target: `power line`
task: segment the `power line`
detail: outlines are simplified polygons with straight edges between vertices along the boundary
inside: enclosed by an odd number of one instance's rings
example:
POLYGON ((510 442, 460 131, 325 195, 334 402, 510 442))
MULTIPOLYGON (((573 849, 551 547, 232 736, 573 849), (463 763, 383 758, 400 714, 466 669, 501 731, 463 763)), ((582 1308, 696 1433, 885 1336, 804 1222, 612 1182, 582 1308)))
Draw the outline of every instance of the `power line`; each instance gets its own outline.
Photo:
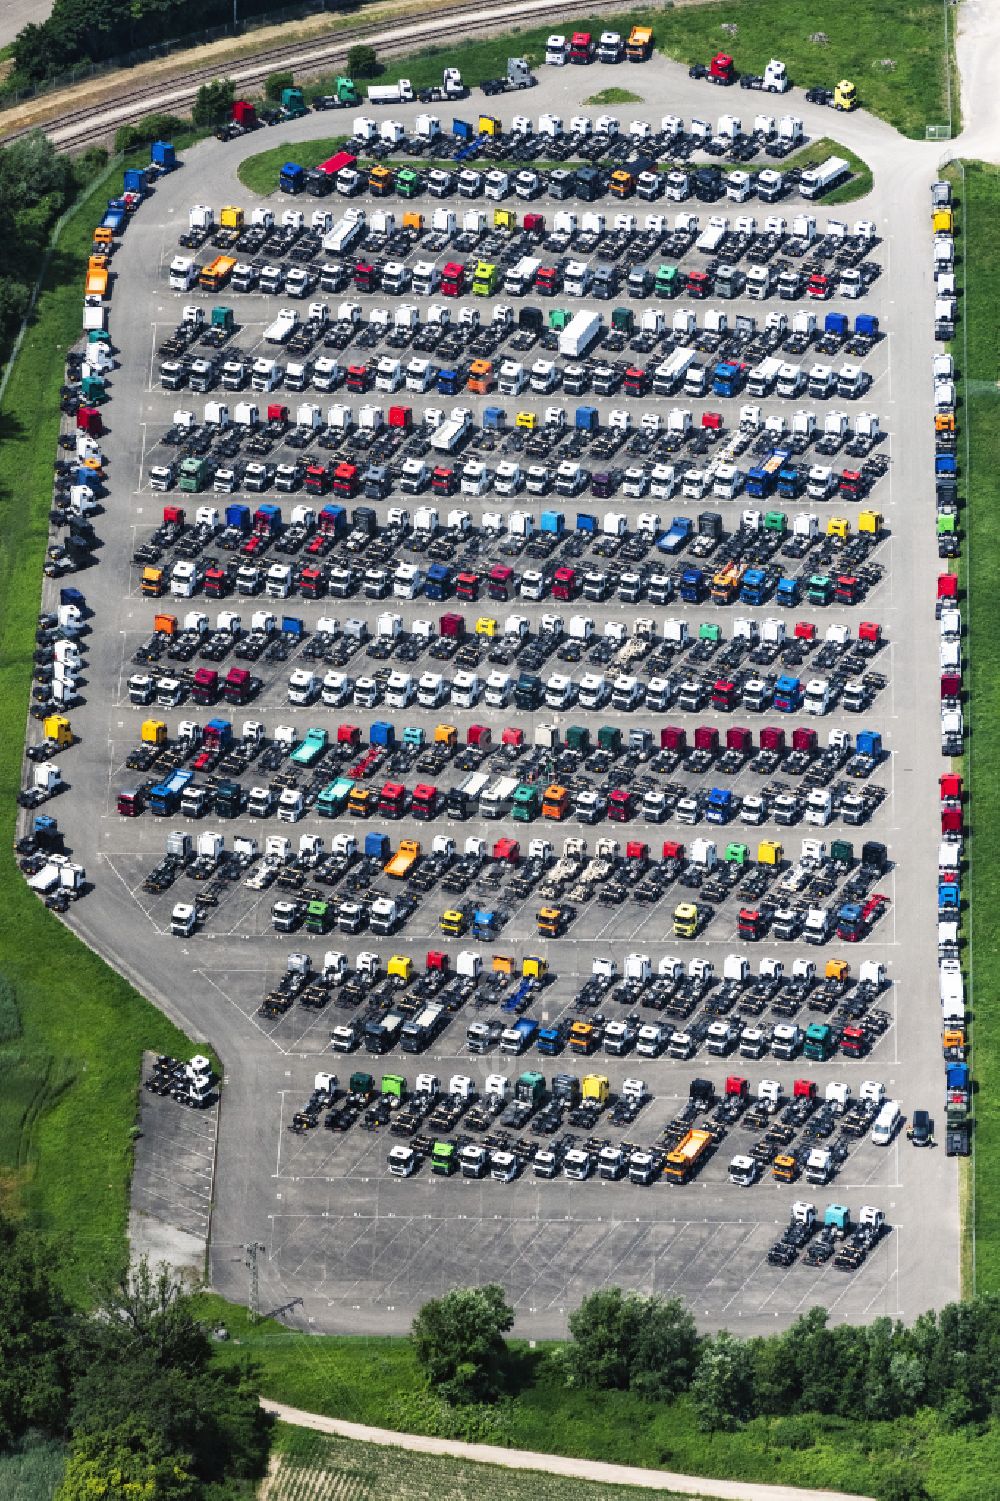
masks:
POLYGON ((250 1324, 255 1324, 259 1318, 259 1284, 258 1253, 266 1251, 266 1247, 262 1243, 253 1242, 244 1245, 245 1257, 244 1263, 249 1272, 248 1315, 250 1324))

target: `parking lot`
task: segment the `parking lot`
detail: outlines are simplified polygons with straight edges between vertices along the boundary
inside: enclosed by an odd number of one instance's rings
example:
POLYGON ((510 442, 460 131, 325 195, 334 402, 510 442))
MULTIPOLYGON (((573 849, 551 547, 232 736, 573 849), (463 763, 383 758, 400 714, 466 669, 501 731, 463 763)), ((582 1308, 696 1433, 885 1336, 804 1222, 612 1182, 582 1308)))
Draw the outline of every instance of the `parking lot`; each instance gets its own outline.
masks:
MULTIPOLYGON (((930 335, 910 304, 933 295, 923 266, 898 248, 925 223, 927 181, 896 173, 888 128, 809 107, 787 95, 812 140, 831 129, 875 166, 875 192, 856 204, 728 202, 420 199, 419 211, 490 212, 482 230, 391 239, 415 203, 397 196, 251 198, 234 176, 241 155, 345 128, 358 111, 195 148, 136 214, 113 259, 113 345, 99 565, 77 579, 95 616, 58 819, 96 889, 72 909, 72 924, 225 1061, 211 1271, 219 1290, 242 1296, 241 1242, 262 1241, 261 1298, 275 1305, 302 1296, 301 1321, 316 1329, 403 1329, 422 1299, 460 1281, 504 1280, 524 1328, 550 1335, 589 1288, 609 1282, 683 1294, 706 1327, 773 1329, 820 1302, 841 1319, 910 1316, 957 1293, 957 1177, 941 1151, 877 1145, 821 1102, 870 1080, 906 1114, 937 1105, 940 1051, 932 928, 921 903, 936 863, 937 738, 933 539, 913 518, 929 500, 930 335), (169 289, 169 265, 183 251, 204 265, 219 246, 180 247, 194 204, 255 210, 396 215, 370 260, 500 267, 488 295, 358 290, 352 256, 306 294, 169 289), (327 1102, 309 1112, 317 1073, 337 1072, 340 1110, 353 1073, 425 1074, 498 1098, 479 1135, 466 1129, 467 1103, 443 1136, 529 1147, 508 1183, 434 1172, 429 1144, 409 1177, 389 1175, 391 1146, 435 1139, 430 1101, 403 1138, 361 1097, 348 1130, 325 1129, 327 1102), (767 1262, 796 1199, 880 1209, 891 1228, 858 1270, 767 1262), (220 359, 286 367, 274 390, 221 389, 162 388, 163 347, 191 305, 209 322, 217 304, 233 310, 220 359), (771 212, 786 222, 773 259, 801 272, 792 297, 655 292, 656 267, 668 259, 685 279, 721 259, 695 242, 713 214, 729 221, 723 248, 746 274, 771 212), (709 1126, 715 1136, 690 1183, 539 1177, 531 1153, 607 1143, 657 1151, 709 1126), (526 1070, 546 1075, 605 1075, 608 1099, 574 1121, 572 1089, 550 1132, 503 1121, 526 1070), (311 301, 329 309, 302 361, 392 362, 324 391, 288 389, 289 349, 264 337, 284 306, 308 324, 311 301), (330 1030, 397 1009, 412 1021, 440 999, 448 1009, 414 1059, 400 1048, 331 1053, 330 1030), (612 297, 504 293, 503 280, 521 257, 620 270, 612 297), (467 1026, 526 1017, 556 1036, 550 1050, 469 1052, 467 1026), (723 1109, 731 1076, 782 1085, 773 1110, 723 1109), (611 240, 550 242, 558 213, 602 212, 611 240), (601 339, 578 358, 558 341, 575 308, 601 312, 601 339), (803 366, 788 395, 750 394, 748 378, 768 359, 803 366), (207 461, 195 491, 152 491, 151 477, 182 458, 207 461), (210 403, 257 404, 258 431, 204 421, 210 403), (608 1024, 661 1029, 650 1048, 608 1046, 608 1024), (800 1176, 809 1148, 837 1147, 827 1183, 800 1176), (417 390, 405 368, 418 356, 457 375, 417 390), (777 449, 787 475, 748 495, 744 482, 777 449), (381 869, 404 841, 420 842, 411 870, 396 880, 381 869), (856 381, 857 396, 808 382, 822 363, 856 381), (729 1181, 731 1158, 756 1154, 760 1179, 747 1188, 729 1181), (826 299, 806 295, 817 245, 835 291, 826 299), (192 772, 158 817, 149 804, 172 771, 192 772), (610 1111, 638 1076, 647 1099, 613 1125, 610 1111), (836 295, 851 266, 871 266, 862 297, 836 295), (495 206, 517 213, 520 244, 491 225, 495 206), (194 562, 191 597, 169 586, 176 561, 194 562), (814 216, 813 244, 790 245, 795 215, 814 216), (458 407, 468 412, 451 447, 433 441, 458 407), (196 909, 192 933, 170 933, 178 902, 196 909), (817 1099, 790 1116, 797 1078, 814 1085, 817 1099), (591 1051, 573 1052, 571 1021, 592 1025, 591 1051), (699 378, 655 375, 680 352, 699 378), (512 392, 498 390, 504 360, 525 366, 512 392), (785 1183, 772 1170, 782 1151, 802 1154, 785 1183), (714 1097, 688 1105, 694 1079, 711 1079, 714 1097), (746 366, 727 395, 720 361, 746 366), (836 1030, 803 1056, 806 1028, 836 1030), (232 667, 257 680, 226 697, 232 667), (471 359, 493 368, 470 390, 471 359), (780 1026, 801 1032, 782 1058, 780 1026), (198 507, 221 513, 197 535, 198 507)), ((756 110, 657 58, 626 78, 645 98, 622 119, 756 110)), ((493 109, 597 115, 584 101, 610 69, 542 69, 538 86, 493 109)), ((266 240, 259 257, 295 267, 295 256, 266 240)), ((420 105, 390 109, 409 130, 420 105)))

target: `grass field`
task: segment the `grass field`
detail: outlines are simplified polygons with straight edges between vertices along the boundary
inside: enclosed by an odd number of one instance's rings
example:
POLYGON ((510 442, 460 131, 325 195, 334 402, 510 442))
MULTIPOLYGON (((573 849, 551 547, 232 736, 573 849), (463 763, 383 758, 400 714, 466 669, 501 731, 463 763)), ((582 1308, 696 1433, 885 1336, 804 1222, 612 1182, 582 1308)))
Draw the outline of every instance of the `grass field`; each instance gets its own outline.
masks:
POLYGON ((606 106, 623 105, 644 102, 641 96, 625 88, 617 87, 608 87, 603 89, 586 99, 584 103, 595 106, 606 106))
MULTIPOLYGON (((819 0, 807 5, 801 0, 725 0, 721 3, 574 18, 572 29, 597 33, 610 28, 626 35, 634 22, 653 24, 657 48, 684 63, 707 62, 717 50, 731 52, 740 71, 762 72, 771 56, 781 56, 797 86, 832 85, 847 76, 857 83, 862 106, 885 119, 906 135, 923 138, 926 124, 948 124, 949 80, 954 110, 954 134, 960 129, 951 42, 946 36, 947 9, 936 0, 819 0)), ((510 31, 503 36, 463 42, 460 63, 465 81, 472 85, 503 74, 513 45, 535 66, 542 61, 549 27, 510 31)), ((386 64, 387 77, 407 76, 417 89, 439 83, 442 67, 455 61, 453 50, 441 45, 386 64)), ((629 82, 641 86, 642 70, 622 66, 629 82)), ((328 92, 329 79, 315 85, 315 92, 328 92)), ((706 94, 714 98, 717 92, 706 84, 706 94)))
POLYGON ((62 1445, 54 1441, 28 1439, 10 1451, 0 1455, 0 1494, 4 1501, 50 1501, 61 1479, 65 1465, 66 1452, 62 1445))
POLYGON ((613 1501, 617 1498, 647 1497, 654 1501, 672 1501, 677 1492, 606 1486, 530 1471, 517 1471, 431 1455, 418 1455, 395 1449, 351 1441, 281 1425, 275 1445, 276 1471, 266 1488, 267 1501, 381 1501, 388 1495, 395 1501, 465 1501, 487 1489, 493 1501, 613 1501))
POLYGON ((687 1400, 657 1404, 623 1392, 567 1390, 547 1359, 547 1346, 534 1351, 516 1345, 517 1392, 493 1410, 448 1408, 426 1392, 408 1341, 401 1338, 317 1337, 292 1333, 268 1318, 251 1327, 244 1312, 212 1296, 203 1299, 205 1322, 227 1324, 232 1339, 215 1347, 220 1361, 237 1364, 249 1356, 258 1368, 262 1394, 307 1410, 379 1427, 717 1477, 838 1489, 877 1497, 889 1493, 887 1478, 902 1461, 922 1479, 929 1501, 990 1501, 1000 1460, 1000 1422, 984 1428, 957 1428, 947 1413, 924 1412, 906 1421, 861 1424, 822 1415, 755 1420, 736 1432, 701 1433, 687 1400))
POLYGON ((966 892, 973 1027, 975 1094, 974 1217, 969 1224, 975 1292, 1000 1292, 1000 913, 995 902, 1000 873, 1000 675, 1000 623, 995 606, 1000 586, 1000 556, 996 544, 996 513, 1000 467, 1000 314, 1000 274, 992 234, 1000 208, 1000 172, 994 167, 972 162, 951 172, 959 207, 958 276, 965 293, 953 352, 960 376, 959 459, 963 477, 966 540, 960 575, 967 598, 965 606, 969 739, 963 768, 970 794, 972 820, 966 892))
MULTIPOLYGON (((307 169, 316 166, 349 143, 349 138, 342 135, 322 137, 306 142, 288 142, 244 159, 236 170, 239 180, 250 191, 262 196, 276 192, 280 168, 290 159, 307 169)), ((855 154, 831 138, 822 137, 787 158, 782 165, 787 168, 818 161, 836 153, 848 161, 855 175, 850 181, 823 198, 822 205, 829 207, 856 200, 872 190, 872 173, 870 167, 855 154)), ((447 159, 439 161, 421 159, 417 166, 425 171, 433 166, 451 167, 455 164, 447 159)), ((538 167, 568 167, 581 164, 537 162, 538 167)), ((518 171, 523 164, 491 162, 489 166, 506 166, 518 171)), ((733 164, 722 163, 723 170, 737 170, 733 164)))
MULTIPOLYGON (((784 59, 793 82, 806 88, 816 85, 831 87, 842 77, 856 81, 862 107, 885 119, 906 135, 923 137, 926 123, 948 123, 947 100, 951 53, 945 42, 946 9, 936 0, 820 0, 805 6, 798 0, 728 0, 719 4, 668 9, 653 16, 657 46, 685 63, 707 62, 717 50, 732 54, 739 70, 761 73, 771 57, 784 59), (826 42, 810 40, 821 35, 826 42)), ((956 113, 954 129, 958 133, 957 92, 953 90, 956 113)))
MULTIPOLYGON (((17 1007, 16 1034, 0 1044, 0 1194, 4 1203, 26 1213, 37 1227, 57 1241, 69 1291, 84 1298, 94 1275, 123 1261, 137 1083, 142 1048, 176 1052, 188 1046, 184 1037, 134 990, 69 933, 27 889, 12 857, 16 794, 21 784, 24 731, 59 418, 58 395, 66 349, 79 337, 83 273, 93 227, 121 168, 97 183, 65 223, 52 254, 35 315, 14 366, 0 411, 0 712, 0 965, 17 1007)), ((73 777, 71 750, 60 761, 70 784, 73 777)))

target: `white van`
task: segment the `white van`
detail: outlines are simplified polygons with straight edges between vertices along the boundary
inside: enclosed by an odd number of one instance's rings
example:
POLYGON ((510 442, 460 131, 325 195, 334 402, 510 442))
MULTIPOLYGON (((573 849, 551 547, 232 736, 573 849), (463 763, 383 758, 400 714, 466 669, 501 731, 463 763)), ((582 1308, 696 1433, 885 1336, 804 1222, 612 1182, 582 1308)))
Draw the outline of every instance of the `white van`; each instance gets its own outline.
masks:
POLYGON ((881 1107, 872 1128, 871 1137, 873 1144, 881 1146, 889 1146, 901 1123, 902 1118, 900 1108, 896 1101, 887 1101, 881 1107))

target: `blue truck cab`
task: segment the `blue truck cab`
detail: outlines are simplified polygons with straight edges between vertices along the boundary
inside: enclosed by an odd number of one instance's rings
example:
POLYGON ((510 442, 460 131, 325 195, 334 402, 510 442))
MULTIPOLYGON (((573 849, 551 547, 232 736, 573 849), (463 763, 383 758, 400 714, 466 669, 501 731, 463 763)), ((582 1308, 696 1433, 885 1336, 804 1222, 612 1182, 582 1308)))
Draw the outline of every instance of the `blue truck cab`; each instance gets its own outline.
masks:
POLYGON ((741 584, 740 595, 741 602, 751 605, 759 606, 764 603, 768 586, 768 575, 765 569, 757 568, 748 568, 745 573, 741 584))
POLYGON ((801 681, 798 677, 783 674, 777 679, 774 692, 773 705, 776 710, 786 713, 797 712, 801 705, 803 695, 801 681))
POLYGON ((680 551, 693 534, 693 523, 690 517, 684 516, 675 516, 669 528, 657 541, 658 550, 673 556, 680 551))
POLYGON ((705 573, 698 567, 689 567, 682 572, 680 583, 680 592, 681 598, 684 602, 698 604, 703 601, 707 593, 707 585, 705 573))

